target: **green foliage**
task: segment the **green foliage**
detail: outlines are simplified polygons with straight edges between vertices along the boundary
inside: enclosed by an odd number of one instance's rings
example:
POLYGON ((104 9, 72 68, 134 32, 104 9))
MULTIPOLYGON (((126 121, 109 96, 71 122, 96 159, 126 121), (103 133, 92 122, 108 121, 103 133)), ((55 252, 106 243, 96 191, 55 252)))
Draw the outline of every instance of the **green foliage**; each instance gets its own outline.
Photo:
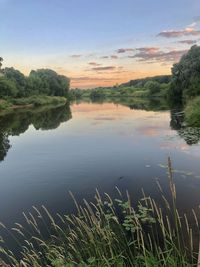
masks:
POLYGON ((200 127, 200 97, 197 97, 192 100, 191 99, 187 105, 186 104, 185 113, 185 120, 187 124, 187 125, 195 127, 200 127))
POLYGON ((1 70, 3 59, 4 58, 0 57, 0 70, 1 70))
POLYGON ((70 79, 62 75, 58 75, 55 71, 48 69, 42 69, 35 71, 31 71, 28 77, 26 77, 19 71, 13 68, 6 68, 2 70, 2 76, 0 76, 0 97, 4 97, 8 96, 13 98, 18 97, 16 98, 29 97, 35 95, 57 96, 61 96, 66 97, 68 94, 70 79))
POLYGON ((0 110, 3 110, 8 108, 11 107, 11 103, 7 102, 9 101, 4 100, 0 100, 0 110))
POLYGON ((30 94, 35 92, 37 93, 54 96, 67 96, 67 95, 69 88, 69 79, 66 77, 62 75, 58 75, 55 71, 48 69, 42 69, 35 71, 31 71, 31 72, 27 80, 27 88, 30 94))
POLYGON ((61 104, 65 104, 66 102, 66 98, 62 97, 56 97, 44 96, 40 95, 38 96, 33 96, 25 98, 20 98, 12 99, 12 103, 15 105, 32 105, 36 106, 47 105, 56 104, 54 105, 61 104))
POLYGON ((160 84, 165 83, 170 83, 171 79, 171 75, 161 75, 159 76, 149 77, 140 79, 132 80, 127 83, 122 84, 121 86, 129 86, 140 87, 144 87, 145 84, 149 81, 154 81, 160 83, 160 84))
POLYGON ((148 81, 144 86, 146 90, 149 90, 149 94, 152 95, 153 95, 160 92, 161 88, 161 85, 156 81, 148 81))
MULTIPOLYGON (((129 193, 124 194, 117 189, 118 194, 118 198, 114 200, 106 193, 102 195, 97 191, 93 202, 87 202, 85 199, 81 207, 76 201, 73 195, 71 195, 77 209, 76 214, 66 215, 61 216, 58 213, 55 219, 43 205, 41 210, 33 206, 34 212, 24 215, 28 226, 16 224, 11 233, 21 248, 21 259, 16 258, 6 245, 2 239, 1 252, 6 262, 4 265, 9 264, 13 267, 23 266, 30 267, 34 266, 71 267, 79 266, 82 267, 94 267, 98 266, 107 267, 123 267, 127 266, 132 267, 189 267, 196 266, 197 256, 192 242, 198 228, 199 222, 195 214, 196 221, 196 225, 188 221, 186 215, 180 216, 176 207, 176 192, 172 174, 172 168, 170 159, 168 159, 169 187, 168 193, 171 197, 167 201, 160 186, 163 202, 161 206, 152 198, 144 196, 134 208, 129 193), (44 239, 40 227, 42 223, 47 227, 47 223, 52 227, 48 228, 49 240, 44 239)), ((9 234, 9 230, 1 223, 2 230, 9 234)))
POLYGON ((7 78, 3 76, 4 77, 0 77, 0 98, 14 97, 16 96, 18 91, 16 87, 16 83, 14 81, 7 78))
POLYGON ((70 99, 90 98, 94 101, 101 100, 99 99, 104 100, 110 97, 114 98, 117 97, 132 97, 136 98, 139 97, 143 98, 156 97, 166 97, 167 92, 169 87, 169 84, 170 76, 158 76, 154 77, 135 80, 130 83, 119 85, 121 86, 105 87, 100 87, 92 89, 82 90, 78 89, 74 89, 70 90, 70 99))
MULTIPOLYGON (((19 71, 13 68, 5 68, 4 70, 3 68, 3 73, 6 78, 14 83, 17 90, 17 95, 19 97, 23 96, 25 95, 26 83, 26 77, 19 71)), ((16 95, 13 95, 14 98, 16 95)))
POLYGON ((184 99, 199 95, 200 93, 200 88, 199 84, 200 80, 200 47, 195 45, 196 46, 192 46, 188 53, 184 55, 181 59, 179 63, 175 64, 174 65, 172 69, 172 78, 171 87, 169 92, 169 96, 171 99, 175 99, 181 101, 184 99))
POLYGON ((105 96, 104 90, 103 92, 101 89, 95 89, 97 90, 92 90, 90 95, 91 99, 102 98, 106 97, 105 96))
MULTIPOLYGON (((49 105, 43 105, 36 108, 16 109, 15 112, 8 112, 8 111, 3 114, 1 112, 0 121, 0 161, 4 160, 10 147, 9 142, 9 136, 17 136, 25 132, 31 124, 35 129, 40 130, 38 129, 44 130, 55 129, 63 122, 67 121, 72 118, 71 111, 69 105, 57 104, 58 105, 53 104, 49 105)), ((9 102, 4 100, 0 100, 0 110, 5 108, 5 106, 12 111, 12 106, 9 102)))

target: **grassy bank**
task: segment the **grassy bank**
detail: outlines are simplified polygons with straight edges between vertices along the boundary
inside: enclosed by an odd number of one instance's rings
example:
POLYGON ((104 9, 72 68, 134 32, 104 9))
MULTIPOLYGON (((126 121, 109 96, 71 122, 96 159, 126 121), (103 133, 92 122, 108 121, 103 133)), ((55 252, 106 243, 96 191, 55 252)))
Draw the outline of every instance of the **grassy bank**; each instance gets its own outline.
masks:
POLYGON ((158 185, 163 201, 163 205, 159 205, 155 200, 144 194, 142 199, 133 205, 131 198, 127 192, 124 196, 117 188, 118 198, 112 200, 108 194, 100 195, 97 190, 94 202, 88 203, 85 199, 83 205, 79 205, 72 195, 77 210, 76 214, 53 217, 44 206, 40 211, 33 206, 34 212, 24 216, 28 225, 24 226, 17 224, 12 230, 12 234, 2 223, 1 226, 5 232, 12 236, 21 251, 21 260, 17 259, 2 241, 1 252, 4 266, 11 266, 15 267, 19 266, 34 267, 46 266, 63 267, 87 266, 94 267, 98 266, 102 267, 107 266, 120 267, 124 266, 141 267, 183 267, 196 266, 197 262, 197 255, 194 248, 194 236, 198 230, 198 226, 199 222, 195 213, 193 213, 194 218, 193 222, 189 221, 186 215, 180 217, 176 205, 176 193, 175 186, 173 181, 171 163, 169 158, 168 163, 169 185, 169 192, 171 197, 168 201, 158 183, 158 185), (41 229, 42 224, 49 236, 46 242, 41 229), (46 226, 51 224, 51 228, 46 226))
POLYGON ((197 97, 192 100, 189 101, 185 109, 185 116, 186 122, 189 126, 200 127, 200 97, 197 97))
POLYGON ((34 96, 23 98, 10 99, 4 100, 0 100, 0 111, 11 110, 18 108, 23 108, 32 106, 33 107, 41 106, 46 105, 64 105, 66 102, 67 101, 65 97, 53 96, 49 96, 37 95, 39 96, 34 96))

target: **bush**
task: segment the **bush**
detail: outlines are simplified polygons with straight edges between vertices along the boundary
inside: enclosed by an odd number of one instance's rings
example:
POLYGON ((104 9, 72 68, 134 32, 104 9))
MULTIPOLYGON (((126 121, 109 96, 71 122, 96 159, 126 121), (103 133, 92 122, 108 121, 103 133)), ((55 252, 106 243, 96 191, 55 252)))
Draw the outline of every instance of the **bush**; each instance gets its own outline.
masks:
POLYGON ((33 96, 25 98, 23 98, 13 99, 12 102, 14 105, 31 105, 31 104, 35 106, 47 105, 51 104, 55 105, 60 104, 65 104, 66 102, 66 98, 62 97, 58 97, 44 96, 38 95, 40 96, 33 96))
POLYGON ((197 97, 192 100, 190 100, 185 109, 185 118, 186 122, 189 126, 193 126, 200 127, 200 97, 197 97))
POLYGON ((11 103, 7 102, 9 101, 4 100, 0 100, 0 110, 4 110, 12 106, 11 103))
POLYGON ((14 81, 10 80, 7 78, 3 76, 4 77, 0 77, 0 98, 13 97, 15 97, 16 96, 18 91, 17 89, 14 81))
POLYGON ((161 86, 158 82, 154 81, 147 81, 149 82, 145 83, 145 86, 144 86, 146 90, 149 90, 150 95, 153 95, 160 92, 161 88, 161 86))

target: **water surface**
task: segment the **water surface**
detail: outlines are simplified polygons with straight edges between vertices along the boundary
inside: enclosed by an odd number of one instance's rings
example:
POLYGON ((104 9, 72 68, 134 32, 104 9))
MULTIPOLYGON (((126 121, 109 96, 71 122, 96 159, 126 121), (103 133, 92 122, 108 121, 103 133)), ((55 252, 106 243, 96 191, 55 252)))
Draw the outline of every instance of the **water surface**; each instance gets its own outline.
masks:
POLYGON ((82 103, 75 103, 70 106, 54 108, 42 108, 34 110, 20 111, 0 117, 0 221, 9 226, 23 221, 22 211, 30 211, 32 206, 38 206, 45 205, 51 212, 72 212, 74 208, 68 192, 72 191, 78 200, 83 198, 92 199, 97 187, 100 191, 114 195, 116 186, 123 191, 128 190, 135 201, 141 196, 141 187, 147 193, 158 199, 160 193, 156 185, 156 179, 160 181, 164 191, 169 187, 166 172, 167 156, 171 157, 175 171, 174 178, 177 186, 178 206, 184 213, 196 207, 200 204, 200 147, 198 142, 200 135, 198 129, 193 129, 182 126, 182 114, 178 111, 170 111, 165 108, 160 112, 157 105, 139 106, 116 103, 82 103))

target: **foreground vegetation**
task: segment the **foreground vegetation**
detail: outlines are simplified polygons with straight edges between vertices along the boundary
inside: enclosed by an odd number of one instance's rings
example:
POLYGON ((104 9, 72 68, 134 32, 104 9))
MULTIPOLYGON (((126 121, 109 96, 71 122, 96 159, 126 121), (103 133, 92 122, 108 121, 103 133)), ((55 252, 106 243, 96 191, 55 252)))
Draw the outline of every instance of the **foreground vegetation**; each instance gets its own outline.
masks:
POLYGON ((35 215, 31 213, 25 215, 27 226, 16 224, 11 233, 2 223, 1 227, 13 237, 21 251, 20 260, 5 246, 2 239, 1 253, 2 255, 1 265, 6 266, 11 266, 15 267, 20 266, 33 267, 47 266, 62 267, 85 266, 112 266, 120 267, 124 266, 145 267, 157 267, 162 266, 169 267, 183 267, 196 266, 198 255, 198 246, 195 251, 194 243, 199 241, 198 230, 198 219, 196 214, 193 210, 193 220, 189 221, 186 215, 180 216, 176 207, 176 191, 172 176, 173 172, 170 159, 168 159, 169 193, 171 198, 167 200, 158 182, 158 185, 163 201, 161 206, 153 199, 143 193, 143 198, 134 206, 128 193, 124 195, 117 189, 118 195, 118 199, 111 199, 108 194, 101 196, 97 190, 94 203, 88 203, 85 199, 83 205, 78 205, 73 195, 72 196, 77 209, 76 214, 62 216, 57 213, 57 218, 54 218, 45 207, 42 207, 43 212, 33 207, 35 215), (48 233, 49 239, 44 238, 45 232, 48 233), (46 229, 43 231, 41 225, 46 229), (46 226, 51 224, 51 228, 46 226))

